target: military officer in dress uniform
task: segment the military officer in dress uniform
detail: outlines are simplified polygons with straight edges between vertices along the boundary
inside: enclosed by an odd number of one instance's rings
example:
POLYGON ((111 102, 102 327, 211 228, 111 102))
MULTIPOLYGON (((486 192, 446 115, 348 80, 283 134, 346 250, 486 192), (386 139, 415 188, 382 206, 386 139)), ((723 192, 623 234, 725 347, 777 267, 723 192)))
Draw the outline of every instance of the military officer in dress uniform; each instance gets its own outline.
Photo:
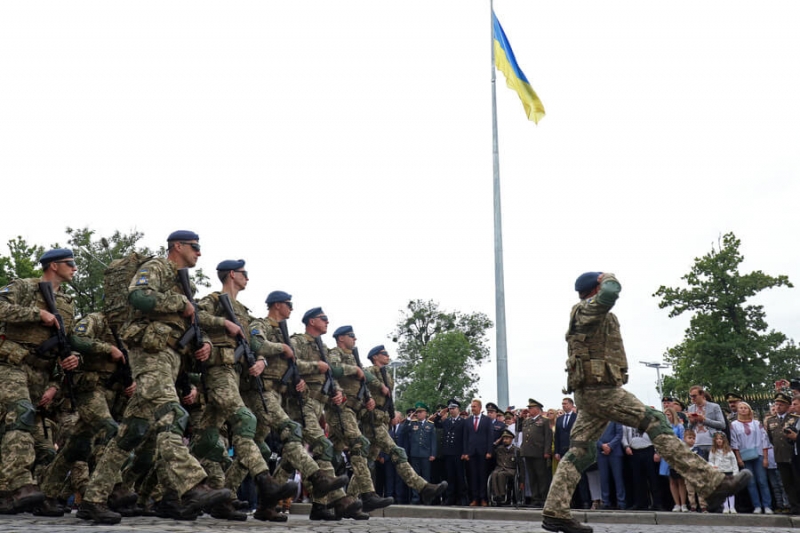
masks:
POLYGON ((444 503, 446 505, 467 505, 468 501, 466 481, 463 462, 461 458, 463 451, 463 429, 464 421, 459 415, 462 406, 456 399, 449 399, 447 405, 447 411, 437 413, 434 423, 437 428, 441 428, 443 433, 441 454, 443 458, 445 470, 445 478, 448 484, 448 488, 444 503))
POLYGON ((790 513, 794 515, 800 514, 800 477, 794 470, 792 465, 793 447, 793 442, 788 439, 784 429, 795 427, 800 417, 796 414, 788 413, 792 398, 780 391, 774 398, 774 403, 776 414, 766 418, 764 424, 771 442, 774 448, 774 455, 782 483, 788 497, 790 505, 790 513))
MULTIPOLYGON (((409 461, 416 472, 424 479, 430 482, 431 476, 431 464, 435 459, 437 452, 437 443, 434 423, 427 421, 429 408, 424 402, 416 402, 415 407, 415 415, 418 419, 411 422, 407 428, 409 441, 409 461)), ((412 488, 411 504, 420 504, 420 493, 412 488)))
POLYGON ((542 507, 548 492, 551 479, 551 468, 547 465, 551 456, 553 433, 549 424, 549 420, 542 415, 543 404, 533 399, 529 399, 528 408, 530 415, 524 422, 520 430, 523 435, 519 453, 524 459, 528 479, 531 485, 531 498, 533 507, 542 507))
POLYGON ((514 433, 507 429, 501 432, 500 442, 495 445, 494 457, 495 455, 496 465, 492 473, 492 488, 494 500, 498 505, 502 505, 506 498, 508 482, 514 479, 517 471, 517 466, 519 450, 512 444, 515 437, 514 433))

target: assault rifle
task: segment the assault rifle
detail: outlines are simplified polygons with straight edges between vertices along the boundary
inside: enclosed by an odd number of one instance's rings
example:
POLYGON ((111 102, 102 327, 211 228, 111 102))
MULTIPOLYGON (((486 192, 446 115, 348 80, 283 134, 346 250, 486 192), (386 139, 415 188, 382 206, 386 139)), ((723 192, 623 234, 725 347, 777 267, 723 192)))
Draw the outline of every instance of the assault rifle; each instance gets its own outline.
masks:
MULTIPOLYGON (((248 370, 256 364, 256 357, 248 341, 243 333, 236 336, 237 346, 234 355, 234 361, 238 362, 243 356, 248 370)), ((219 297, 219 301, 228 319, 235 324, 244 332, 242 327, 235 314, 229 295, 225 293, 220 293, 219 297)), ((263 395, 263 383, 260 375, 255 376, 251 376, 254 382, 263 406, 265 413, 269 411, 263 395)))
MULTIPOLYGON (((363 406, 372 399, 372 397, 367 385, 366 372, 361 363, 357 346, 353 348, 352 353, 357 365, 361 370, 364 376, 360 381, 359 389, 356 396, 357 400, 361 402, 363 406)), ((374 412, 370 411, 368 416, 374 433, 374 412)))
MULTIPOLYGON (((71 349, 64 326, 63 318, 60 314, 56 306, 55 296, 50 282, 43 281, 38 283, 39 289, 43 296, 46 305, 49 312, 55 316, 57 323, 53 328, 55 334, 39 345, 35 350, 36 355, 41 358, 48 359, 57 358, 62 362, 71 355, 71 349), (54 349, 56 355, 51 355, 54 349)), ((75 401, 74 392, 73 371, 64 369, 64 381, 70 402, 70 410, 75 413, 75 401)))
MULTIPOLYGON (((195 351, 200 349, 202 345, 202 331, 199 324, 197 305, 193 298, 193 294, 189 277, 189 272, 188 268, 182 268, 178 270, 178 280, 182 291, 195 311, 189 327, 177 343, 177 347, 181 350, 191 343, 195 351)), ((203 392, 207 402, 208 393, 205 382, 206 366, 204 362, 198 362, 201 378, 201 383, 203 387, 203 392)), ((192 354, 192 360, 197 361, 192 354)))
POLYGON ((120 338, 117 329, 114 327, 110 327, 116 346, 122 353, 124 357, 124 363, 119 365, 115 371, 110 375, 106 382, 105 386, 110 389, 118 382, 122 383, 124 389, 126 389, 133 384, 133 379, 130 365, 128 352, 120 338))
POLYGON ((386 366, 381 366, 380 371, 384 386, 385 386, 389 389, 389 393, 386 398, 386 401, 383 408, 389 415, 390 419, 394 419, 395 413, 391 387, 389 387, 388 380, 388 375, 387 371, 386 366))
MULTIPOLYGON (((295 357, 288 360, 288 367, 281 379, 281 384, 285 386, 290 390, 297 400, 301 413, 301 423, 305 428, 305 419, 303 413, 304 405, 302 392, 297 391, 296 387, 301 378, 298 370, 295 357)), ((286 320, 279 321, 279 328, 285 344, 289 345, 291 349, 291 344, 286 320)))
MULTIPOLYGON (((331 399, 337 395, 334 377, 327 357, 325 348, 321 338, 321 336, 316 336, 315 340, 319 353, 320 360, 328 365, 328 369, 326 372, 326 377, 321 390, 322 394, 326 395, 331 399)), ((344 430, 344 426, 341 415, 341 409, 339 405, 335 404, 331 401, 332 408, 337 414, 341 429, 344 430)))

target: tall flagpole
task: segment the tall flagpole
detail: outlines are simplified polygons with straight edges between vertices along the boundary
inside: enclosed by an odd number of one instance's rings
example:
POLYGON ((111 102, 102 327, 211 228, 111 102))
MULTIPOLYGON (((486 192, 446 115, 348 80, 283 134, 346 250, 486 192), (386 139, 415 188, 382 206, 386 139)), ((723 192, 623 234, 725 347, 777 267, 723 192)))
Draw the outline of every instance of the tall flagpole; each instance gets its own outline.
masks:
POLYGON ((501 205, 498 140, 496 97, 496 76, 494 50, 493 9, 493 0, 490 0, 491 75, 492 125, 493 173, 494 233, 495 283, 496 325, 497 367, 497 402, 500 409, 505 409, 509 404, 507 354, 505 311, 504 282, 501 205))

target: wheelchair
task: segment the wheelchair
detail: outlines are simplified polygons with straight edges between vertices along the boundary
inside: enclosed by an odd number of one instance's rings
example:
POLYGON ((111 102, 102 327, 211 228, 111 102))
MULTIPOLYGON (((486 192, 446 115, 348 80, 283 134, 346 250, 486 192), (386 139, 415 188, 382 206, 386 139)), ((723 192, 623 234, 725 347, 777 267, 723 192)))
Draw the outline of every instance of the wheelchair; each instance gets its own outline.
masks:
POLYGON ((518 460, 513 476, 506 472, 502 472, 495 470, 490 474, 487 483, 487 493, 489 497, 489 505, 493 507, 510 506, 517 508, 524 503, 524 475, 520 471, 520 465, 518 460), (494 489, 494 480, 497 475, 506 475, 506 493, 505 497, 498 495, 494 489))

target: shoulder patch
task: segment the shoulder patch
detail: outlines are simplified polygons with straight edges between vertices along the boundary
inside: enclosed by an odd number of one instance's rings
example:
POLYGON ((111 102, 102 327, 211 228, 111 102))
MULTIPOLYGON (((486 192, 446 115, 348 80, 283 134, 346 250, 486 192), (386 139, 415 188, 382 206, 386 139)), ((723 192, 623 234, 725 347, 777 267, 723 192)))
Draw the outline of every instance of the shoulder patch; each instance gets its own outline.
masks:
POLYGON ((10 290, 10 286, 6 286, 1 289, 0 288, 0 293, 8 293, 10 290))
POLYGON ((252 328, 254 329, 251 329, 250 334, 251 336, 255 336, 261 334, 261 333, 260 329, 256 328, 252 328))
POLYGON ((135 285, 138 286, 148 285, 148 279, 147 277, 143 275, 138 278, 135 285))
POLYGON ((76 332, 81 333, 85 333, 87 330, 87 324, 84 322, 80 322, 76 327, 76 332))

